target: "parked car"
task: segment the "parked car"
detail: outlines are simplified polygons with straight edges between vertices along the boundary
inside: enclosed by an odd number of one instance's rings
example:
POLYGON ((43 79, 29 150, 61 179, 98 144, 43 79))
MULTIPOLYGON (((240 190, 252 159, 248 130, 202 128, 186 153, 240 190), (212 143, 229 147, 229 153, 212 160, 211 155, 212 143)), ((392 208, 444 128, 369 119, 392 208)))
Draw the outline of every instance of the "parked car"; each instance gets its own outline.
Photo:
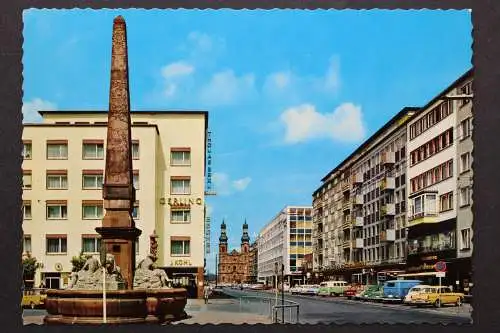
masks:
POLYGON ((338 296, 343 295, 345 290, 347 287, 347 282, 345 281, 325 281, 320 284, 319 292, 318 294, 322 296, 338 296))
POLYGON ((383 296, 382 301, 389 302, 403 302, 404 298, 408 293, 411 288, 422 283, 422 281, 418 280, 391 280, 385 282, 383 286, 383 296))
POLYGON ((346 299, 351 299, 355 298, 356 295, 360 293, 364 290, 364 286, 359 284, 354 284, 347 286, 348 287, 344 290, 344 294, 342 294, 348 298, 346 299))
POLYGON ((420 293, 412 297, 412 304, 419 306, 432 305, 436 307, 441 307, 442 305, 453 304, 459 306, 463 303, 464 294, 462 293, 453 292, 450 287, 436 286, 432 286, 427 288, 426 288, 420 293))
POLYGON ((422 292, 427 288, 432 287, 428 285, 420 285, 422 284, 414 286, 410 289, 404 299, 403 303, 412 305, 411 304, 412 297, 422 292))
POLYGON ((374 285, 369 287, 362 293, 361 298, 362 300, 367 301, 381 301, 383 297, 383 286, 378 285, 374 285))
POLYGON ((248 287, 252 290, 264 290, 265 288, 264 284, 262 283, 256 283, 258 284, 253 284, 248 287))
POLYGON ((320 291, 320 286, 318 285, 306 285, 308 286, 304 286, 301 293, 305 295, 318 295, 319 289, 320 291))
POLYGON ((289 292, 293 295, 297 294, 301 294, 303 287, 304 286, 299 285, 295 285, 295 286, 289 289, 289 292))
POLYGON ((36 288, 32 289, 24 290, 21 305, 24 308, 28 307, 32 309, 44 307, 46 298, 47 297, 45 289, 36 288))

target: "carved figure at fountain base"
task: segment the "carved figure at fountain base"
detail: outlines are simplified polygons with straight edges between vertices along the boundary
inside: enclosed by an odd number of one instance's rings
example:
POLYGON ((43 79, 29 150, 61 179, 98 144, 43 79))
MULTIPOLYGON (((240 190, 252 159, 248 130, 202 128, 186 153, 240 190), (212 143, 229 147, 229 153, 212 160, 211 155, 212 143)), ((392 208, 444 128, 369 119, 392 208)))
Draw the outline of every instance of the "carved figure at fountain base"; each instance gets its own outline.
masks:
POLYGON ((165 271, 160 269, 155 268, 156 259, 153 255, 148 255, 145 259, 140 262, 135 272, 134 279, 134 289, 160 289, 171 288, 171 281, 168 277, 165 271))
POLYGON ((121 274, 120 268, 116 265, 114 256, 111 254, 107 254, 104 266, 103 268, 96 257, 89 257, 81 270, 73 274, 68 289, 75 290, 103 290, 103 279, 105 278, 105 290, 122 290, 126 289, 126 285, 121 274), (103 269, 105 274, 104 278, 103 274, 103 269))

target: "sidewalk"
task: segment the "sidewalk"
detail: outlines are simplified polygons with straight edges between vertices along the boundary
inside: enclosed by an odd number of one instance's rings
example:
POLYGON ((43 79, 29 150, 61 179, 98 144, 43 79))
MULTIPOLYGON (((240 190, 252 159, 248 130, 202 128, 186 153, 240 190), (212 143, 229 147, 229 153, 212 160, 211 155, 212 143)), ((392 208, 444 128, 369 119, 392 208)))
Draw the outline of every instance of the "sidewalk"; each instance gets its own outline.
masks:
POLYGON ((173 323, 174 325, 181 324, 233 324, 237 325, 246 324, 271 324, 271 319, 267 316, 248 313, 238 312, 239 307, 236 300, 226 299, 210 299, 208 304, 205 304, 203 299, 189 299, 185 309, 186 312, 190 318, 173 323))

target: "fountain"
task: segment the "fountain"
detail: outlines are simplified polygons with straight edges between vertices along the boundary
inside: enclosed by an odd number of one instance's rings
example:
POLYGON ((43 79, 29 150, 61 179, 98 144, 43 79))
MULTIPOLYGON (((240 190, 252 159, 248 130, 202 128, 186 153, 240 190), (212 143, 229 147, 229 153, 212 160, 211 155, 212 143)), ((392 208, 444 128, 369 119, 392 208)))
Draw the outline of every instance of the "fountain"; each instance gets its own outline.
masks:
POLYGON ((135 190, 133 186, 131 143, 131 129, 126 24, 122 16, 114 18, 112 42, 111 78, 107 133, 105 179, 103 189, 104 207, 106 211, 101 227, 95 229, 102 237, 101 248, 101 259, 89 257, 81 270, 73 274, 68 288, 64 290, 48 290, 45 304, 48 315, 43 319, 47 325, 76 324, 129 324, 162 323, 186 317, 184 310, 187 300, 187 290, 182 288, 172 288, 166 272, 156 268, 157 250, 156 234, 151 236, 150 254, 135 267, 135 241, 141 232, 135 225, 132 215, 133 204, 135 200, 135 190))

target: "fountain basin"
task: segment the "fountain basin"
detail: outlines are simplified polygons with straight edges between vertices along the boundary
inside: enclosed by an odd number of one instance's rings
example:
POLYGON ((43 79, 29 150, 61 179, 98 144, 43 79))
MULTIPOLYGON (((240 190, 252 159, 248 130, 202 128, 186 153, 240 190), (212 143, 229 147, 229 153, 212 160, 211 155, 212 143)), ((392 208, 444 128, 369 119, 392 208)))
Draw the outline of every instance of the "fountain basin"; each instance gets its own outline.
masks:
MULTIPOLYGON (((162 323, 166 321, 182 319, 185 315, 184 309, 187 302, 187 293, 186 289, 174 289, 128 290, 111 290, 106 292, 106 311, 107 317, 106 324, 114 325, 119 324, 129 324, 162 323)), ((48 314, 44 319, 45 324, 50 325, 103 325, 103 304, 102 291, 96 290, 48 290, 45 303, 48 314)))

